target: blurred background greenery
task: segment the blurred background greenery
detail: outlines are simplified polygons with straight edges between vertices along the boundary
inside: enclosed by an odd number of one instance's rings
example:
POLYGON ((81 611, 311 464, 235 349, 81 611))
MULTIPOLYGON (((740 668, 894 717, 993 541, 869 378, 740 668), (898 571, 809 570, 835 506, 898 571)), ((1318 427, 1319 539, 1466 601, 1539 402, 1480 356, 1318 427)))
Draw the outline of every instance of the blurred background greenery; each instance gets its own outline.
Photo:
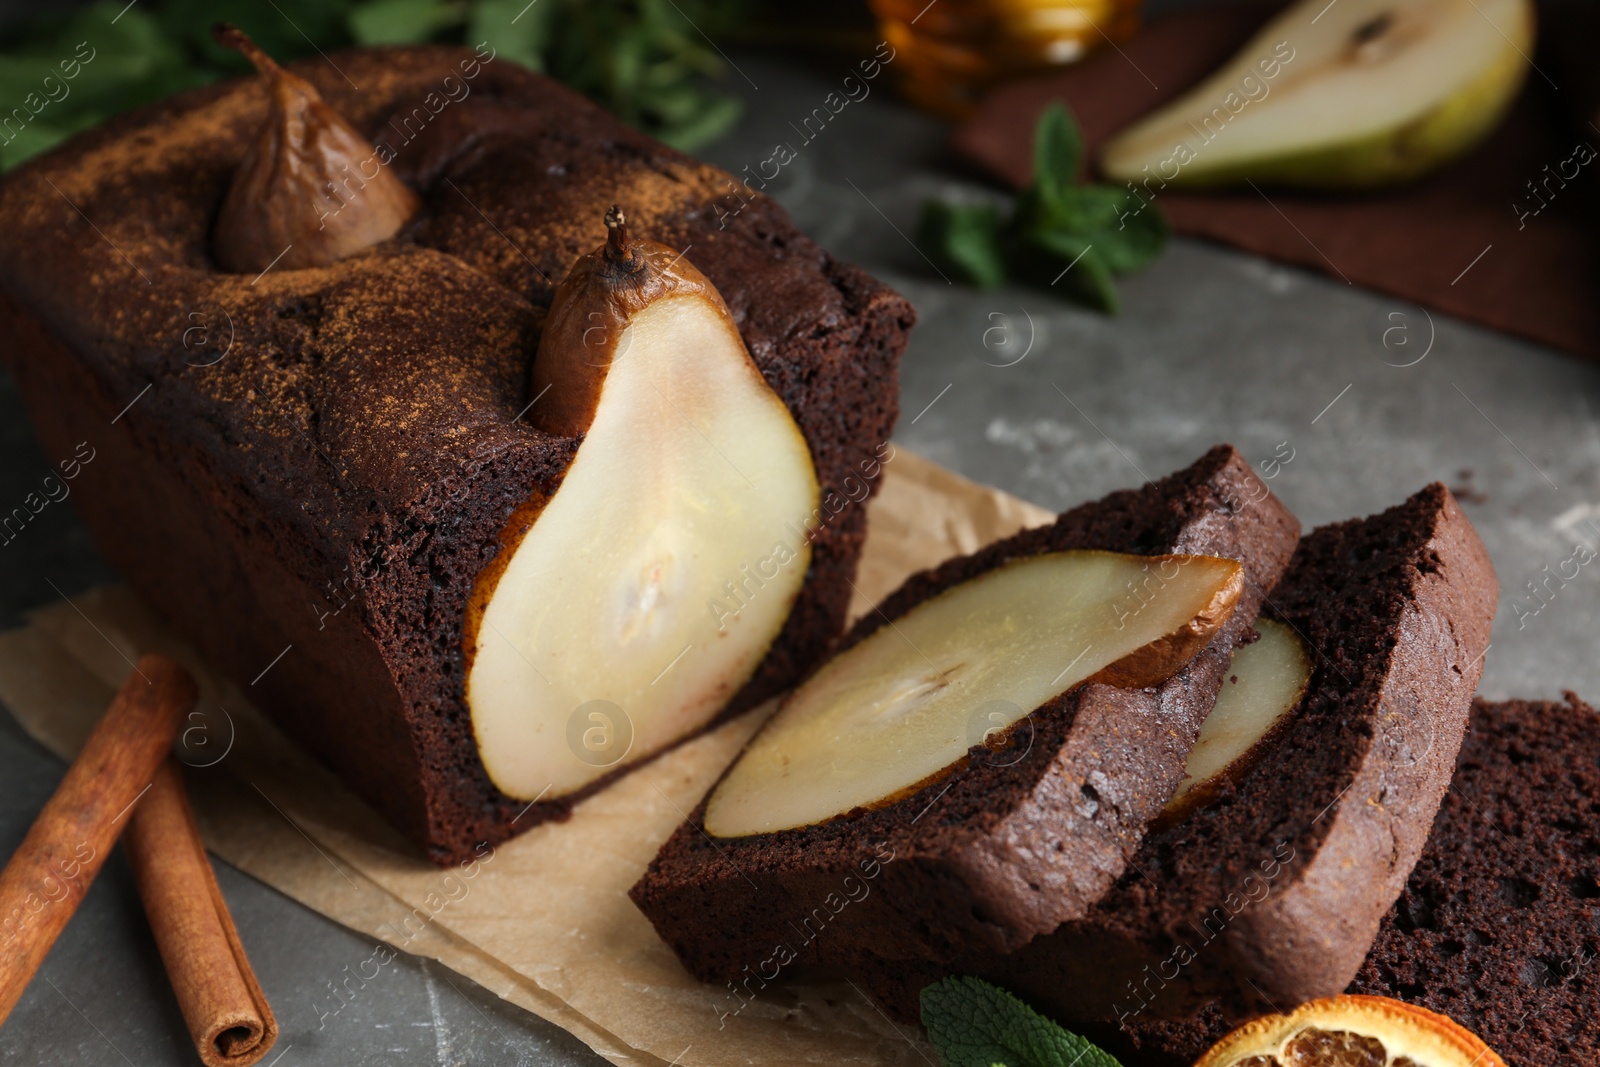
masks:
POLYGON ((737 119, 741 103, 717 86, 726 65, 712 41, 739 24, 753 0, 270 0, 146 0, 125 6, 127 0, 100 0, 72 11, 53 6, 49 13, 14 22, 0 38, 0 100, 43 102, 27 123, 0 145, 0 169, 7 169, 113 114, 188 87, 251 70, 245 59, 211 41, 209 27, 220 20, 236 23, 278 60, 291 60, 350 45, 411 44, 425 42, 488 43, 502 56, 546 73, 575 88, 630 123, 675 146, 690 150, 715 138, 737 119), (71 82, 61 82, 59 66, 86 40, 95 52, 71 82))

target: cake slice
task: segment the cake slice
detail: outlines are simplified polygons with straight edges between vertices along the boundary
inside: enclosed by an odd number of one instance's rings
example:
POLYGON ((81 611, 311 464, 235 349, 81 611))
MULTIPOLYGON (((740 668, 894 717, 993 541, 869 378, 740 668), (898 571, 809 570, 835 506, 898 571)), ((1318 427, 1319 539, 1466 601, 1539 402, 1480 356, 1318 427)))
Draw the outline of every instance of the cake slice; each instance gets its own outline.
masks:
MULTIPOLYGON (((1348 992, 1396 998, 1447 1015, 1481 1037, 1513 1067, 1600 1064, 1600 1032, 1594 1024, 1600 1004, 1600 714, 1569 692, 1564 703, 1528 701, 1476 702, 1454 779, 1433 823, 1431 837, 1401 896, 1387 915, 1348 992)), ((1127 1067, 1185 1067, 1230 1029, 1215 1005, 1188 1021, 1133 1020, 1126 1033, 1103 1036, 1127 1067)))
MULTIPOLYGON (((373 207, 372 167, 415 193, 417 213, 389 239, 320 267, 257 241, 263 267, 248 272, 220 252, 240 243, 214 227, 240 169, 276 156, 252 150, 271 111, 261 76, 199 88, 124 115, 17 169, 0 182, 0 309, 12 338, 3 350, 48 455, 88 455, 71 494, 102 552, 146 602, 434 860, 445 863, 553 817, 637 762, 790 686, 841 634, 865 531, 865 501, 879 486, 897 406, 897 364, 914 313, 905 299, 811 243, 773 202, 757 195, 730 221, 717 217, 733 177, 652 141, 565 88, 487 50, 422 47, 354 51, 294 66, 297 107, 314 91, 373 148, 319 204, 294 195, 274 201, 278 222, 297 207, 348 221, 373 207), (776 403, 804 438, 796 453, 815 468, 815 508, 702 509, 702 524, 747 530, 725 571, 685 589, 652 584, 657 561, 692 557, 654 522, 607 523, 655 494, 693 497, 705 478, 662 484, 680 450, 645 444, 608 453, 616 491, 588 478, 590 506, 560 542, 634 558, 634 569, 542 556, 501 569, 546 503, 561 496, 586 434, 552 428, 543 416, 557 398, 530 387, 530 369, 557 286, 576 259, 602 242, 611 205, 625 204, 630 230, 686 258, 721 296, 690 328, 713 335, 753 371, 735 384, 776 403), (735 627, 762 615, 763 646, 725 673, 646 625, 626 629, 628 642, 589 644, 616 671, 593 670, 594 693, 564 693, 537 743, 572 773, 551 788, 486 772, 467 674, 506 627, 474 595, 516 569, 637 582, 639 595, 564 601, 535 580, 528 595, 570 629, 611 613, 667 607, 708 620, 707 601, 722 600, 735 627), (670 670, 653 694, 693 678, 696 700, 649 723, 606 687, 621 672, 649 680, 670 670), (761 592, 757 569, 788 566, 796 588, 761 592), (604 734, 615 751, 590 752, 587 741, 604 734)), ((771 488, 734 419, 713 427, 689 401, 729 395, 708 389, 646 397, 734 490, 771 488)), ((522 657, 500 654, 501 676, 515 675, 522 657)), ((551 674, 547 660, 527 655, 528 675, 551 674)), ((502 695, 503 720, 515 720, 516 694, 502 695)), ((249 209, 226 215, 248 227, 249 209)))
POLYGON ((1378 516, 1320 527, 1306 536, 1262 613, 1301 636, 1310 653, 1312 672, 1306 693, 1239 777, 1217 783, 1206 803, 1147 836, 1117 885, 1089 910, 1008 956, 968 954, 938 973, 881 961, 862 970, 869 990, 902 1017, 917 1018, 919 989, 946 973, 972 974, 1002 985, 1067 1024, 1187 1016, 1214 1001, 1234 1018, 1340 992, 1351 980, 1418 855, 1454 765, 1496 605, 1497 580, 1480 540, 1449 491, 1437 483, 1378 516))
MULTIPOLYGON (((1134 689, 1091 683, 1060 694, 1008 729, 1007 744, 990 757, 980 729, 970 736, 971 755, 902 794, 796 828, 736 835, 708 820, 704 801, 664 846, 630 895, 691 972, 703 979, 737 984, 747 996, 792 963, 850 964, 869 955, 907 964, 938 962, 968 950, 1005 951, 1083 911, 1117 879, 1149 821, 1176 788, 1201 722, 1214 701, 1234 645, 1249 632, 1263 596, 1282 572, 1297 540, 1297 524, 1236 451, 1222 445, 1174 476, 1067 511, 1054 524, 1033 529, 913 577, 858 623, 830 664, 839 664, 882 629, 912 629, 917 611, 979 579, 1051 553, 1095 550, 1151 556, 1186 553, 1236 560, 1243 566, 1244 582, 1233 615, 1191 662, 1161 685, 1134 689)), ((1127 615, 1136 610, 1144 590, 1130 587, 1127 615)), ((738 762, 723 779, 730 784, 742 771, 738 762)))

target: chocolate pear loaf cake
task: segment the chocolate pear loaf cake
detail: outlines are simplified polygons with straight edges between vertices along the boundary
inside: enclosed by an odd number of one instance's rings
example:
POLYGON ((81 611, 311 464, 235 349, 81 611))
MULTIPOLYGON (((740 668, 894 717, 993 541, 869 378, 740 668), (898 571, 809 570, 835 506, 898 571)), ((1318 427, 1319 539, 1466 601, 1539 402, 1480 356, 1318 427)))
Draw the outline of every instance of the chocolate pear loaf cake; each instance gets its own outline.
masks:
POLYGON ((1348 984, 1422 849, 1430 822, 1449 781, 1497 603, 1497 579, 1479 537, 1448 490, 1437 483, 1379 515, 1325 526, 1308 533, 1261 614, 1299 633, 1310 654, 1311 672, 1303 697, 1277 728, 1258 741, 1254 761, 1239 776, 1219 782, 1204 804, 1147 835, 1116 886, 1082 915, 1007 956, 967 955, 938 972, 878 960, 861 970, 868 990, 902 1018, 917 1018, 919 989, 947 973, 972 974, 1005 987, 1068 1025, 1186 1016, 1217 1001, 1235 1018, 1339 992, 1348 984))
MULTIPOLYGON (((708 821, 705 800, 662 848, 630 895, 691 972, 702 979, 740 984, 750 994, 790 963, 851 965, 867 955, 907 964, 938 963, 975 948, 1005 951, 1083 911, 1116 881, 1149 821, 1176 788, 1201 722, 1214 701, 1234 646, 1248 634, 1263 598, 1286 566, 1298 537, 1298 524, 1233 448, 1219 445, 1186 470, 1063 513, 1054 524, 1036 528, 914 576, 856 625, 824 672, 878 635, 919 645, 901 632, 917 612, 1024 561, 1085 549, 1150 556, 1183 552, 1240 561, 1244 580, 1233 612, 1192 660, 1157 686, 1127 689, 1092 681, 1054 697, 1011 728, 996 751, 977 730, 958 746, 959 761, 908 789, 833 817, 771 832, 725 834, 708 821)), ((1075 647, 1056 650, 1062 664, 1082 653, 1075 647)), ((860 749, 863 739, 844 735, 836 744, 860 749)), ((747 760, 777 719, 750 743, 747 760)), ((740 772, 741 759, 723 776, 724 785, 740 772)))
MULTIPOLYGON (((603 241, 608 208, 624 204, 633 234, 667 246, 709 280, 695 318, 657 317, 677 329, 737 328, 731 359, 751 360, 782 421, 793 420, 815 472, 816 507, 804 515, 770 515, 774 537, 710 589, 652 586, 659 559, 643 559, 627 611, 704 610, 723 588, 762 599, 749 575, 781 537, 801 574, 790 606, 767 593, 774 630, 747 670, 705 680, 724 717, 790 686, 839 635, 897 401, 897 362, 914 315, 904 298, 815 246, 772 201, 756 196, 731 221, 716 210, 733 179, 637 133, 562 86, 481 49, 418 47, 353 51, 293 66, 302 83, 255 57, 266 74, 185 92, 122 116, 17 169, 0 184, 0 307, 14 335, 3 351, 48 454, 92 446, 73 496, 101 550, 146 601, 436 862, 567 812, 575 799, 707 722, 661 736, 636 717, 633 750, 594 760, 583 751, 593 708, 539 740, 595 764, 570 790, 503 792, 485 770, 465 687, 475 649, 465 619, 542 507, 558 495, 588 435, 543 429, 529 371, 557 285, 577 257, 603 241), (315 92, 375 149, 331 178, 307 227, 289 175, 238 173, 277 160, 284 145, 261 132, 287 115, 336 134, 315 92), (373 210, 379 174, 388 179, 381 227, 344 227, 332 260, 301 252, 327 250, 324 230, 373 210), (250 240, 251 198, 272 200, 250 240)), ((698 438, 635 441, 639 463, 665 469, 698 438)), ((694 673, 694 656, 654 647, 619 661, 694 673)), ((544 597, 567 623, 597 618, 612 602, 544 597)), ((633 492, 615 493, 617 511, 684 494, 633 492)), ((610 468, 635 483, 644 480, 612 438, 610 468)), ((574 540, 603 547, 627 539, 600 524, 574 540)), ((547 559, 550 584, 596 569, 547 559)), ((707 440, 729 465, 750 460, 715 432, 707 440)), ((613 703, 607 727, 628 724, 613 703)))
MULTIPOLYGON (((1600 714, 1569 692, 1565 702, 1475 702, 1451 787, 1439 808, 1426 847, 1400 897, 1387 915, 1348 992, 1395 998, 1447 1015, 1483 1038, 1512 1067, 1600 1063, 1600 1033, 1595 1024, 1600 992, 1600 714)), ((1126 1033, 1104 1036, 1126 1067, 1186 1067, 1230 1029, 1215 1004, 1187 1021, 1133 1020, 1126 1033)))

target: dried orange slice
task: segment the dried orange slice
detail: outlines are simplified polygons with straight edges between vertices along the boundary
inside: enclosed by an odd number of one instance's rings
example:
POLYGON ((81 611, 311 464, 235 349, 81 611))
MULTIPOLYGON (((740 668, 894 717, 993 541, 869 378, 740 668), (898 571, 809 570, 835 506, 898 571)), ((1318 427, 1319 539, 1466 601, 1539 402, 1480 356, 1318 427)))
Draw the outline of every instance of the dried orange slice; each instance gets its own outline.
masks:
POLYGON ((1200 1059, 1194 1067, 1506 1067, 1504 1061, 1479 1038, 1446 1016, 1389 998, 1349 995, 1307 1002, 1291 1014, 1261 1017, 1233 1031, 1200 1059))

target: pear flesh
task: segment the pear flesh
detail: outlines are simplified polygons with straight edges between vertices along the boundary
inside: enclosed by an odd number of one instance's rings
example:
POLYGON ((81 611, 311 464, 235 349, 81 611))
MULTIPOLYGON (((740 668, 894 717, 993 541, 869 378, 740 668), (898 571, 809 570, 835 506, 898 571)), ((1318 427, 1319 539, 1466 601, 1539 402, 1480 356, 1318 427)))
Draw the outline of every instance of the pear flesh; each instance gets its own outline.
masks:
POLYGON ((818 504, 818 486, 807 444, 784 404, 767 386, 715 291, 692 287, 670 289, 629 312, 619 329, 595 394, 591 422, 564 479, 520 539, 493 585, 471 639, 466 694, 479 754, 492 783, 509 797, 529 800, 573 794, 626 762, 642 759, 703 728, 754 673, 788 616, 809 568, 810 547, 802 532, 818 504))
POLYGON ((1154 194, 1166 186, 1211 186, 1245 181, 1317 188, 1354 188, 1384 185, 1416 177, 1469 150, 1498 125, 1524 81, 1533 47, 1534 17, 1531 0, 1304 0, 1273 20, 1225 66, 1192 91, 1114 137, 1102 150, 1100 169, 1111 179, 1133 182, 1154 194))
POLYGON ((993 747, 1034 710, 1086 681, 1114 677, 1130 687, 1158 684, 1183 667, 1230 617, 1243 584, 1238 562, 1207 556, 1145 557, 1098 551, 1065 551, 1009 562, 925 601, 838 655, 796 690, 747 748, 708 800, 704 828, 714 837, 729 838, 801 827, 898 800, 958 766, 975 746, 993 747))
POLYGON ((1239 778, 1260 756, 1262 744, 1300 703, 1309 683, 1312 665, 1304 643, 1290 627, 1270 619, 1258 619, 1255 625, 1260 636, 1255 642, 1241 647, 1234 653, 1228 677, 1188 759, 1185 778, 1168 804, 1164 816, 1179 815, 1205 803, 1222 783, 1239 778))

